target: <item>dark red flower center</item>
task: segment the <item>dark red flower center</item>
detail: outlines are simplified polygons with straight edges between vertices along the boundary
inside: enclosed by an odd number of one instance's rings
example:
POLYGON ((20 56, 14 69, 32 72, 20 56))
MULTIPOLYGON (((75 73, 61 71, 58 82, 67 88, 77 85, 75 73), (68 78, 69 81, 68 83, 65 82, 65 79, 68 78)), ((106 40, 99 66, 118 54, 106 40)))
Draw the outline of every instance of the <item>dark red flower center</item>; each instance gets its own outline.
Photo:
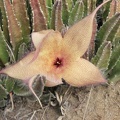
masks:
POLYGON ((56 58, 55 63, 54 61, 54 66, 56 66, 56 68, 61 67, 63 64, 63 59, 59 58, 56 58))

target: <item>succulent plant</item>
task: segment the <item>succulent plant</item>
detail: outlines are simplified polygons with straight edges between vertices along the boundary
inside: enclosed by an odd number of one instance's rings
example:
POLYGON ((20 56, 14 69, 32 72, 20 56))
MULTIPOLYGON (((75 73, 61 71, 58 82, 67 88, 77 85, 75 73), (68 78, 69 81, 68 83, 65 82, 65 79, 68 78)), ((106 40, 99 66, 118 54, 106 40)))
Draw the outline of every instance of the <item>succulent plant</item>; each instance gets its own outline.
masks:
MULTIPOLYGON (((0 2, 0 59, 0 69, 3 69, 9 65, 15 63, 24 57, 28 53, 34 49, 32 42, 31 44, 30 35, 31 33, 43 30, 51 29, 60 31, 64 35, 67 30, 69 26, 70 27, 77 22, 92 12, 96 8, 96 4, 99 4, 100 1, 94 0, 55 0, 2 0, 0 2)), ((115 82, 120 80, 120 41, 120 1, 111 0, 113 1, 105 5, 98 13, 97 21, 98 27, 95 40, 91 42, 89 48, 85 54, 84 57, 90 61, 98 67, 103 73, 108 82, 115 82)), ((0 105, 1 107, 5 106, 7 98, 10 92, 12 92, 17 95, 22 96, 31 96, 32 94, 28 87, 20 81, 1 74, 0 77, 0 105)), ((39 97, 41 96, 44 88, 44 83, 39 76, 36 78, 36 82, 34 82, 33 88, 39 97)))

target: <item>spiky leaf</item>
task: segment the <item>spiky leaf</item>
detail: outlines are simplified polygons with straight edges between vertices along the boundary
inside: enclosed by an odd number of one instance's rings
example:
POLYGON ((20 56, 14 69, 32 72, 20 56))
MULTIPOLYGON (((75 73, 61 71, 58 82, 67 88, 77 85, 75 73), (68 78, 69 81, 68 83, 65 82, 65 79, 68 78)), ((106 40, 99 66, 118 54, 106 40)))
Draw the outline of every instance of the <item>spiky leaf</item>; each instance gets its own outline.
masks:
POLYGON ((42 10, 39 4, 38 0, 30 0, 32 10, 33 16, 33 31, 38 31, 45 30, 47 28, 46 25, 46 21, 42 10))
POLYGON ((10 40, 13 47, 14 52, 15 54, 16 59, 17 57, 17 53, 18 47, 22 41, 23 40, 22 33, 20 26, 16 17, 14 13, 14 11, 12 5, 9 0, 4 0, 4 2, 6 10, 7 17, 8 21, 8 24, 9 28, 8 26, 9 30, 10 40))
POLYGON ((47 22, 48 19, 48 12, 46 0, 39 0, 41 8, 43 12, 47 22))
POLYGON ((110 81, 116 82, 116 81, 120 80, 120 57, 119 57, 116 63, 113 68, 109 73, 109 77, 110 81))
POLYGON ((101 13, 103 18, 103 22, 106 22, 107 18, 108 20, 108 15, 110 12, 110 3, 112 2, 108 2, 103 8, 101 13))
POLYGON ((63 0, 62 3, 62 15, 63 23, 66 25, 68 25, 68 21, 69 13, 68 6, 66 0, 63 0))
POLYGON ((88 0, 85 0, 83 1, 84 5, 84 16, 87 16, 88 14, 88 0))
POLYGON ((20 24, 20 29, 21 27, 22 33, 23 41, 26 43, 30 42, 29 41, 30 28, 29 21, 27 14, 25 1, 23 0, 13 0, 13 4, 12 2, 13 6, 14 12, 17 19, 20 24))
POLYGON ((53 8, 52 0, 46 0, 46 3, 48 11, 48 21, 47 25, 48 23, 48 28, 50 28, 51 18, 52 6, 53 8))
POLYGON ((113 43, 114 48, 115 47, 120 44, 120 37, 118 37, 114 39, 112 45, 113 43))
POLYGON ((120 1, 118 0, 112 0, 112 2, 110 4, 110 8, 109 12, 108 19, 110 18, 117 13, 119 13, 120 11, 120 1))
POLYGON ((92 59, 91 62, 95 65, 97 65, 98 61, 100 58, 102 54, 103 50, 108 43, 109 42, 104 42, 98 49, 97 53, 96 54, 92 59))
POLYGON ((120 56, 120 45, 117 46, 113 49, 112 54, 110 60, 108 69, 111 70, 109 69, 113 68, 117 61, 120 56))
POLYGON ((7 18, 5 8, 3 0, 0 0, 0 4, 1 16, 2 21, 0 22, 2 22, 1 25, 1 29, 3 30, 4 34, 5 37, 8 42, 10 39, 9 37, 8 26, 7 18))
POLYGON ((90 15, 91 11, 92 13, 93 11, 96 7, 96 0, 88 0, 88 12, 90 15))
POLYGON ((100 44, 105 41, 111 41, 112 42, 119 28, 120 24, 120 14, 119 13, 115 15, 105 23, 104 24, 100 29, 96 37, 97 41, 96 40, 97 43, 96 45, 98 49, 100 45, 100 44))
POLYGON ((115 75, 116 74, 120 74, 120 57, 119 57, 116 63, 111 72, 112 73, 111 76, 115 75))
POLYGON ((0 59, 4 65, 5 64, 9 61, 9 56, 8 55, 6 43, 5 38, 1 29, 0 30, 0 59))
POLYGON ((83 17, 84 11, 84 6, 82 2, 80 0, 78 3, 77 1, 71 12, 69 17, 68 22, 69 25, 73 25, 73 23, 77 22, 79 20, 83 17))
POLYGON ((112 49, 112 45, 109 41, 108 44, 104 47, 101 57, 100 57, 98 62, 97 65, 98 68, 103 71, 106 71, 108 68, 109 63, 112 49))
POLYGON ((62 19, 62 15, 61 17, 62 13, 61 7, 62 9, 61 1, 56 1, 54 4, 52 11, 51 24, 51 29, 52 29, 56 30, 61 31, 61 30, 63 26, 62 19))
POLYGON ((120 74, 116 74, 118 75, 114 75, 114 76, 109 78, 109 82, 114 82, 114 83, 120 80, 120 74))
POLYGON ((73 0, 65 0, 68 7, 68 9, 70 12, 73 6, 74 5, 73 0))

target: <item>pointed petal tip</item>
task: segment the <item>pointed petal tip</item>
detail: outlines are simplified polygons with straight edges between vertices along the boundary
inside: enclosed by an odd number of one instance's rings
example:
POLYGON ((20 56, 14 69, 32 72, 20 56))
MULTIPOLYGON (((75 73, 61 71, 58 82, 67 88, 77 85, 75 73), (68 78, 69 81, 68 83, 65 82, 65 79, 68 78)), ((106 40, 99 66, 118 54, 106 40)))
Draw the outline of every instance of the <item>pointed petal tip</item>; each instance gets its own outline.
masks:
POLYGON ((78 22, 68 29, 68 30, 64 36, 64 41, 68 43, 67 44, 72 48, 76 50, 75 51, 78 53, 78 57, 84 55, 84 54, 88 48, 91 41, 92 40, 94 39, 96 30, 94 22, 95 19, 94 19, 97 12, 103 5, 110 1, 111 0, 107 0, 105 1, 97 7, 96 8, 93 12, 78 22), (71 45, 72 43, 72 47, 71 45), (80 29, 81 28, 83 29, 80 29))
POLYGON ((93 84, 103 84, 107 82, 108 81, 104 78, 99 79, 96 83, 93 84))
POLYGON ((105 79, 103 79, 99 82, 102 83, 106 83, 108 81, 105 79))
POLYGON ((103 78, 101 79, 100 79, 96 82, 89 84, 85 85, 87 86, 88 85, 92 85, 96 86, 99 85, 103 85, 107 83, 107 80, 103 78))
POLYGON ((106 81, 106 80, 97 67, 96 68, 93 64, 86 60, 81 58, 79 61, 75 62, 74 62, 72 66, 69 66, 70 68, 66 70, 66 71, 63 78, 64 78, 67 83, 73 86, 79 87, 82 86, 93 85, 91 84, 96 85, 101 83, 105 83, 106 81))
POLYGON ((105 4, 111 1, 112 0, 107 0, 105 1, 98 6, 94 11, 92 14, 94 14, 105 4))
POLYGON ((56 86, 62 84, 63 84, 62 79, 59 77, 57 77, 51 74, 46 74, 48 75, 42 75, 45 76, 45 80, 46 80, 45 86, 49 87, 56 86))

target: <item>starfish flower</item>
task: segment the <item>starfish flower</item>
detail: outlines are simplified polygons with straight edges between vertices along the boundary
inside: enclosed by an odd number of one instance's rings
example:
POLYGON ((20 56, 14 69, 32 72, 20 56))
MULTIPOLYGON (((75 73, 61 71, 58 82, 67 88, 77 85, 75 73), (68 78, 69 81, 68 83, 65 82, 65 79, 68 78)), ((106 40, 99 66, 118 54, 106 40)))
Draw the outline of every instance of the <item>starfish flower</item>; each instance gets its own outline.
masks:
POLYGON ((101 8, 105 3, 109 1, 110 0, 107 0, 96 8, 92 13, 71 27, 66 33, 63 38, 60 32, 52 30, 45 30, 38 32, 33 32, 32 35, 32 40, 36 49, 36 50, 30 53, 17 63, 6 68, 0 71, 0 73, 4 73, 14 78, 20 79, 27 83, 28 83, 29 87, 36 97, 36 95, 32 88, 32 84, 34 80, 35 76, 39 75, 40 74, 41 76, 45 76, 47 80, 46 82, 46 86, 54 86, 60 84, 62 84, 62 79, 63 79, 69 84, 73 86, 78 86, 76 87, 92 84, 96 84, 100 83, 105 82, 105 80, 98 69, 98 68, 88 61, 82 58, 82 57, 88 48, 91 40, 93 37, 94 26, 93 24, 95 15, 99 8, 101 8))

